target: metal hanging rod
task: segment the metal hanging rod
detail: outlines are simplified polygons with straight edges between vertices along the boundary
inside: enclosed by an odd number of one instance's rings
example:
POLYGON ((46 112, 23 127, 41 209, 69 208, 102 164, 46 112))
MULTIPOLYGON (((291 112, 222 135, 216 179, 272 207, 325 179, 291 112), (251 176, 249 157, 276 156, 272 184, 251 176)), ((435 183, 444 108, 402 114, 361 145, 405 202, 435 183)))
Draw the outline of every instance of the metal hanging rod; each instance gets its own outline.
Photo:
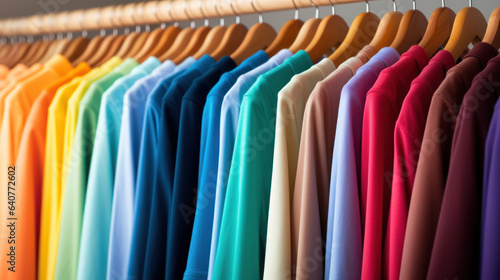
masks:
MULTIPOLYGON (((150 24, 158 24, 166 22, 211 18, 219 18, 223 16, 232 16, 236 14, 254 14, 256 9, 260 12, 267 12, 283 10, 291 10, 297 8, 311 8, 310 0, 232 0, 218 0, 215 6, 213 0, 177 0, 175 1, 161 1, 141 2, 128 4, 62 12, 50 14, 38 15, 0 20, 0 36, 4 37, 37 35, 104 29, 150 24)), ((334 4, 365 2, 365 0, 314 0, 316 6, 330 6, 334 4)))

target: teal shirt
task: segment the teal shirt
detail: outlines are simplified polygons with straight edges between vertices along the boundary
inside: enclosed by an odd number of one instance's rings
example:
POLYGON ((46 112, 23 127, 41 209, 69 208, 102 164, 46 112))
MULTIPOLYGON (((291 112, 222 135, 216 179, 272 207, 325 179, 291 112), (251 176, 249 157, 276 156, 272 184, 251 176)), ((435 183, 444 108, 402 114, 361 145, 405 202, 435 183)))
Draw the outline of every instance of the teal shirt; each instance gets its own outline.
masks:
POLYGON ((263 274, 267 227, 274 144, 277 103, 278 93, 291 79, 296 74, 303 72, 313 65, 306 51, 299 51, 293 56, 285 60, 283 64, 264 74, 260 77, 243 97, 234 150, 230 171, 220 233, 219 242, 216 255, 213 279, 261 279, 263 274))
POLYGON ((105 279, 107 271, 107 260, 113 196, 114 177, 115 173, 124 97, 125 93, 136 81, 150 73, 161 64, 157 58, 151 57, 143 63, 132 70, 129 74, 118 79, 104 93, 101 100, 96 133, 90 166, 82 225, 82 232, 78 262, 78 270, 77 279, 105 279))
POLYGON ((87 181, 99 113, 101 98, 104 92, 118 79, 129 73, 138 63, 132 59, 127 59, 117 66, 108 74, 95 82, 91 84, 80 103, 77 123, 72 151, 68 169, 68 175, 66 188, 63 199, 61 227, 56 265, 55 280, 76 279, 79 253, 83 213, 87 186, 87 181))

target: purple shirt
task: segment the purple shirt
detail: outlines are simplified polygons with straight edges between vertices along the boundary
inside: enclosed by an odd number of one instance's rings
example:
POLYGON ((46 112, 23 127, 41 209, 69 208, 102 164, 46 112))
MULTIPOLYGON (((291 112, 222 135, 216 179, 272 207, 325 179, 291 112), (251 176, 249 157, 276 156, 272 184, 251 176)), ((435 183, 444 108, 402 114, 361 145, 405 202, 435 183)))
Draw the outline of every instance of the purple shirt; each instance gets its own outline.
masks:
POLYGON ((487 134, 485 155, 484 168, 483 189, 482 222, 481 251, 481 279, 500 279, 500 222, 500 174, 498 171, 500 167, 500 99, 496 103, 491 123, 487 134))
POLYGON ((364 106, 367 92, 373 85, 377 79, 380 72, 387 67, 395 63, 399 58, 398 52, 392 48, 387 47, 382 49, 363 66, 359 68, 357 72, 343 88, 341 93, 333 153, 330 186, 330 194, 328 218, 325 272, 325 279, 359 279, 361 275, 362 245, 362 239, 358 189, 360 184, 361 160, 361 140, 364 106))

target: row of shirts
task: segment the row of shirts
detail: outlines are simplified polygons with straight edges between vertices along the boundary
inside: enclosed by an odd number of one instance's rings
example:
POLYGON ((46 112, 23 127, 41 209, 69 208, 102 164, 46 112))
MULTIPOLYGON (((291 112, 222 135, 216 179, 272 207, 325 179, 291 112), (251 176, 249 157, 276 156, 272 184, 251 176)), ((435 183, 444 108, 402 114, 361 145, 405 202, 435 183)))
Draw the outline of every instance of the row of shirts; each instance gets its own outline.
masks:
MULTIPOLYGON (((3 255, 1 279, 293 279, 416 279, 473 278, 498 276, 499 245, 498 176, 494 169, 500 155, 496 149, 499 111, 494 109, 499 92, 500 57, 492 46, 479 42, 457 66, 449 52, 440 50, 431 60, 422 48, 415 46, 400 57, 392 47, 377 51, 369 46, 337 67, 327 58, 314 65, 305 51, 293 54, 285 49, 270 58, 261 50, 237 66, 228 56, 216 62, 209 56, 187 59, 179 65, 152 57, 139 65, 135 60, 114 58, 95 70, 83 63, 74 68, 63 56, 56 56, 44 65, 16 66, 3 76, 0 98, 1 168, 15 167, 17 188, 14 211, 2 206, 1 218, 17 217, 16 273, 9 273, 8 255, 3 255)), ((1 229, 1 238, 6 241, 11 231, 1 229)), ((7 243, 0 244, 3 253, 11 251, 7 243)), ((0 194, 7 202, 7 192, 0 194)))

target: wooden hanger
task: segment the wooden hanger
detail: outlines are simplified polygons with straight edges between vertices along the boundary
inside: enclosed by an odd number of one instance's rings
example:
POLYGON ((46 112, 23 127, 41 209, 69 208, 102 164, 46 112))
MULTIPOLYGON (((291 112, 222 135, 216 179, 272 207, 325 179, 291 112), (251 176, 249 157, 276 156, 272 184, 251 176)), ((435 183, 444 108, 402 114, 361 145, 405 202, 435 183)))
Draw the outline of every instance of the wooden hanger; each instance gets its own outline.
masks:
POLYGON ((302 27, 304 23, 302 20, 296 19, 292 19, 285 23, 278 33, 276 37, 269 47, 265 50, 269 55, 270 57, 274 55, 283 49, 290 47, 294 42, 302 27))
POLYGON ((29 43, 20 43, 15 47, 15 51, 13 55, 9 59, 5 65, 10 68, 14 67, 23 57, 29 50, 31 46, 31 44, 29 43))
POLYGON ((316 32, 322 20, 318 18, 311 18, 304 23, 299 32, 297 36, 292 44, 289 48, 290 51, 294 53, 298 52, 300 50, 304 49, 308 46, 315 35, 316 32))
POLYGON ((343 62, 349 58, 355 55, 366 45, 371 41, 375 34, 380 20, 377 16, 369 11, 368 1, 367 4, 367 11, 359 15, 354 19, 344 40, 341 44, 329 58, 332 60, 337 67, 343 62))
POLYGON ((179 33, 171 47, 164 53, 160 55, 159 60, 162 61, 171 60, 178 56, 184 49, 189 43, 191 38, 193 35, 195 31, 195 29, 191 28, 183 28, 179 33))
POLYGON ((127 56, 128 52, 129 54, 133 48, 136 41, 140 35, 141 34, 136 32, 132 32, 128 34, 127 34, 116 56, 123 58, 127 56))
POLYGON ((426 30, 427 26, 427 20, 421 11, 414 9, 412 10, 408 10, 403 16, 399 25, 396 36, 393 41, 390 47, 394 48, 400 54, 405 52, 412 46, 417 44, 421 42, 426 30))
POLYGON ((10 44, 4 44, 0 50, 0 64, 2 64, 6 59, 6 58, 12 49, 12 45, 10 44))
POLYGON ((488 23, 486 31, 484 36, 483 41, 484 42, 491 44, 495 49, 499 49, 500 47, 500 7, 497 7, 491 14, 488 23))
POLYGON ((256 13, 259 13, 259 23, 253 25, 247 33, 241 44, 230 56, 235 62, 238 65, 251 55, 260 50, 264 50, 272 43, 276 36, 276 31, 268 24, 263 22, 263 16, 255 7, 253 0, 251 0, 251 4, 256 13))
POLYGON ((84 51, 88 45, 89 44, 89 40, 85 37, 78 37, 72 41, 70 45, 63 54, 69 61, 73 61, 77 59, 84 51))
POLYGON ((484 36, 486 30, 487 24, 485 19, 481 12, 476 7, 466 7, 459 11, 455 19, 449 39, 444 49, 451 53, 456 61, 463 53, 471 42, 474 44, 480 42, 484 36))
POLYGON ((321 22, 321 19, 319 19, 319 9, 312 0, 310 0, 312 6, 316 8, 316 17, 308 20, 304 23, 294 41, 289 48, 290 51, 294 53, 298 52, 300 50, 304 49, 308 46, 315 35, 318 28, 321 22))
POLYGON ((222 40, 227 29, 227 27, 219 25, 212 28, 207 35, 205 40, 204 40, 203 44, 192 56, 197 59, 200 59, 203 55, 208 54, 216 50, 222 40))
POLYGON ((135 60, 139 61, 144 58, 144 56, 151 52, 159 41, 164 31, 165 30, 159 27, 158 27, 149 34, 145 41, 143 46, 142 47, 133 57, 135 60))
POLYGON ((235 62, 238 65, 251 55, 260 50, 266 49, 272 42, 276 36, 276 32, 269 24, 265 23, 259 23, 254 25, 253 25, 247 33, 241 44, 230 56, 235 62))
POLYGON ((133 58, 139 62, 142 62, 152 55, 152 53, 156 50, 159 45, 166 50, 170 47, 173 42, 180 31, 180 29, 171 25, 170 27, 166 29, 160 28, 155 29, 148 38, 145 44, 144 48, 141 49, 133 58), (166 47, 165 49, 165 44, 170 44, 166 47))
POLYGON ((47 39, 43 40, 42 39, 42 44, 36 49, 36 53, 34 54, 32 58, 31 58, 27 61, 24 63, 28 66, 31 66, 41 60, 41 58, 45 55, 49 48, 52 43, 52 41, 50 41, 47 39))
POLYGON ((224 36, 220 42, 219 46, 209 55, 217 61, 224 56, 229 55, 235 51, 240 45, 243 41, 248 31, 246 27, 238 23, 236 23, 229 26, 224 34, 224 36))
POLYGON ((111 46, 103 58, 97 62, 96 66, 98 67, 105 63, 107 61, 112 57, 116 55, 116 54, 120 49, 126 37, 125 35, 119 35, 113 42, 111 46))
POLYGON ((40 40, 33 43, 28 51, 21 59, 18 63, 19 64, 21 63, 27 65, 27 63, 25 63, 34 58, 33 57, 35 54, 36 56, 37 49, 45 42, 41 40, 40 40))
POLYGON ((173 57, 173 62, 177 64, 179 64, 183 61, 188 57, 195 53, 201 47, 211 28, 207 26, 202 26, 195 30, 188 44, 181 53, 174 58, 173 57))
POLYGON ((152 56, 157 57, 164 53, 172 46, 182 29, 176 26, 172 25, 165 29, 165 30, 162 34, 158 42, 150 52, 146 54, 140 59, 138 61, 142 63, 147 58, 152 56))
POLYGON ((312 40, 305 50, 309 55, 313 62, 317 61, 322 55, 333 47, 336 48, 343 42, 345 37, 348 32, 349 28, 344 20, 340 16, 336 15, 329 15, 321 21, 319 26, 312 40))
POLYGON ((100 36, 96 36, 92 38, 82 54, 78 56, 78 58, 73 61, 73 65, 75 66, 82 62, 85 62, 89 60, 98 50, 104 39, 104 37, 100 36))
POLYGON ((98 49, 87 62, 91 67, 95 67, 98 63, 106 54, 113 44, 114 40, 118 37, 110 33, 110 35, 106 36, 103 35, 104 39, 98 49))
POLYGON ((295 0, 291 0, 295 8, 295 19, 288 21, 280 30, 276 38, 266 50, 266 52, 269 56, 273 56, 281 50, 286 48, 290 48, 296 40, 304 24, 303 20, 299 20, 299 12, 295 2, 295 0))
MULTIPOLYGON (((211 29, 208 25, 208 22, 206 22, 205 26, 199 27, 193 34, 191 39, 188 44, 181 53, 174 58, 170 58, 174 63, 178 64, 185 60, 188 57, 196 53, 197 50, 199 50, 208 34, 211 29)), ((187 0, 185 0, 184 4, 184 11, 188 19, 192 19, 188 12, 187 5, 187 0)), ((200 5, 200 10, 203 15, 203 10, 200 5)), ((194 29, 194 19, 191 24, 194 29)))
POLYGON ((127 54, 123 57, 122 56, 123 59, 130 58, 131 58, 139 52, 146 42, 146 41, 150 34, 150 32, 143 32, 138 34, 140 35, 138 36, 137 36, 136 40, 133 45, 132 47, 127 54))
MULTIPOLYGON (((375 48, 377 51, 384 47, 390 46, 395 40, 403 16, 404 15, 395 10, 386 13, 382 18, 379 23, 377 30, 374 36, 369 45, 375 48)), ((396 7, 396 3, 394 1, 394 7, 396 7)))
POLYGON ((424 49, 430 58, 441 46, 442 46, 446 43, 450 36, 454 21, 455 17, 455 13, 450 9, 446 7, 440 7, 432 13, 424 35, 422 39, 418 45, 424 49))

